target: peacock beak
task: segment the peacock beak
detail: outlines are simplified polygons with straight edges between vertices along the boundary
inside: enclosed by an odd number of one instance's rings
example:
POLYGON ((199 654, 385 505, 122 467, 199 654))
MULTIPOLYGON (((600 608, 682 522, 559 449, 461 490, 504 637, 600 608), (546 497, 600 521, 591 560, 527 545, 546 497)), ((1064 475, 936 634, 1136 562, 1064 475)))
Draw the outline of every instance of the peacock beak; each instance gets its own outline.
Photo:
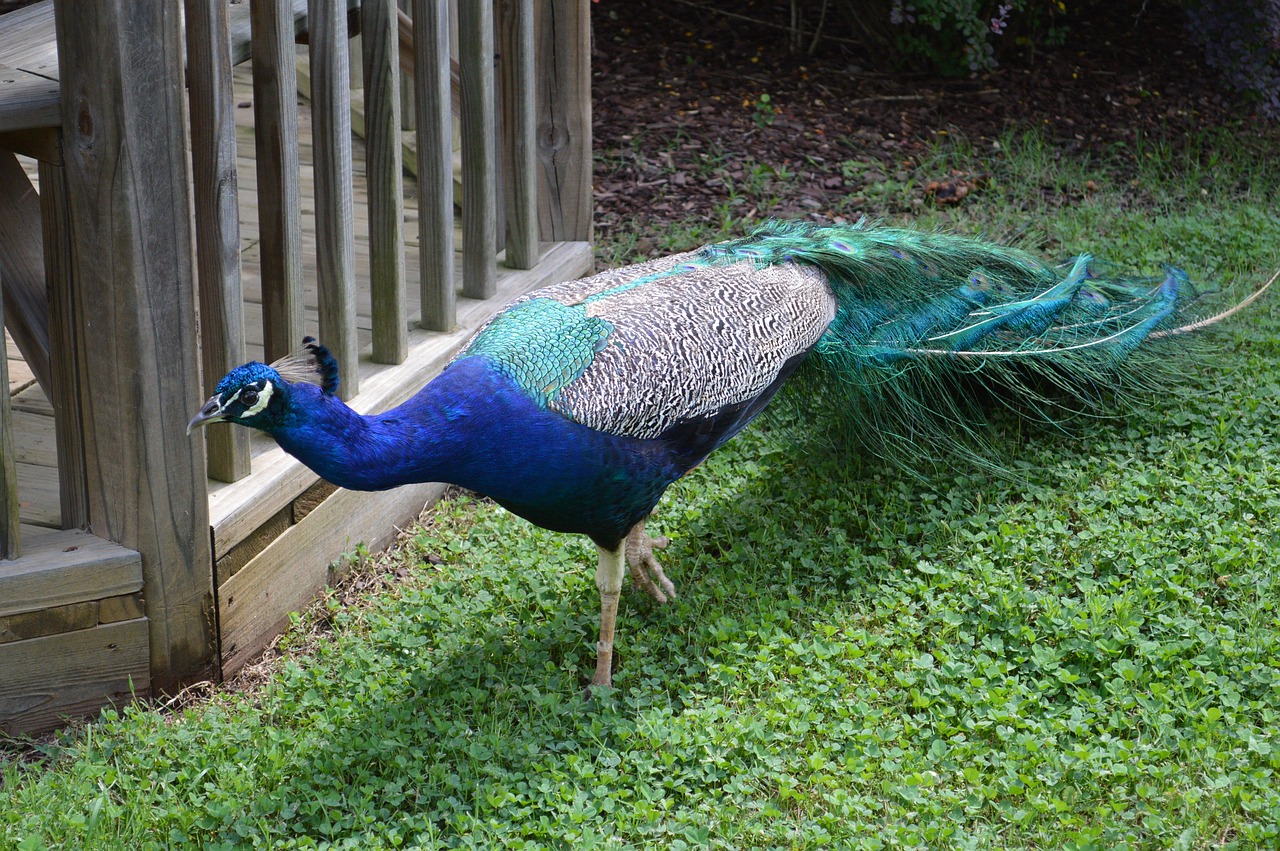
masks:
POLYGON ((187 427, 188 436, 198 427, 214 422, 219 422, 224 420, 222 403, 220 394, 216 394, 208 400, 198 413, 192 418, 187 427))

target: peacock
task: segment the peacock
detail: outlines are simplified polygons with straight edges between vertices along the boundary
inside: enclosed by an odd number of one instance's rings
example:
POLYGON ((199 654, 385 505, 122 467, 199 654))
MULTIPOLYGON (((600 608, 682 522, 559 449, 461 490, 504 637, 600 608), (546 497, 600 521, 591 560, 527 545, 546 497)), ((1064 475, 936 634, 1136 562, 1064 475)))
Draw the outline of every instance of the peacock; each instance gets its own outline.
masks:
POLYGON ((593 685, 610 687, 616 620, 624 573, 661 604, 677 593, 655 554, 668 540, 647 534, 646 523, 664 491, 756 418, 806 360, 805 397, 833 410, 870 444, 930 455, 937 446, 969 445, 991 400, 1052 423, 1102 409, 1133 386, 1140 386, 1183 350, 1183 336, 1236 310, 1197 320, 1201 294, 1176 267, 1155 278, 1116 277, 1083 255, 1056 269, 1019 250, 956 235, 860 223, 825 226, 800 222, 768 222, 745 237, 543 288, 515 300, 480 329, 437 377, 401 406, 375 415, 359 415, 338 398, 339 366, 326 348, 308 336, 300 351, 270 365, 250 362, 227 373, 187 429, 223 421, 260 429, 317 474, 339 487, 373 491, 418 482, 447 482, 474 490, 540 527, 588 536, 597 546, 601 618, 593 685))

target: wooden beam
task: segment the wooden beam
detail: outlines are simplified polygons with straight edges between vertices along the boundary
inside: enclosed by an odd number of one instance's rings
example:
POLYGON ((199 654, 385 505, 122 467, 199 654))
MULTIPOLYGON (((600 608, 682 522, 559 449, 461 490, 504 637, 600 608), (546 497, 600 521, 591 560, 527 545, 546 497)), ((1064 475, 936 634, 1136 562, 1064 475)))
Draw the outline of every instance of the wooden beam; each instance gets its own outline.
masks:
POLYGON ((48 300, 45 281, 39 197, 14 153, 0 149, 0 289, 3 293, 7 326, 13 338, 46 395, 51 395, 52 381, 48 319, 48 300))
POLYGON ((71 15, 57 7, 57 38, 60 61, 68 198, 74 229, 74 259, 81 341, 92 348, 81 361, 90 522, 94 532, 142 554, 150 644, 151 682, 168 692, 193 678, 210 676, 214 665, 211 564, 205 460, 185 433, 186 422, 200 399, 195 293, 186 154, 181 17, 178 1, 137 3, 132 0, 78 0, 71 15))
POLYGON ((80 530, 65 530, 29 534, 21 558, 0 565, 0 617, 133 593, 143 589, 143 574, 140 554, 80 530))
POLYGON ((454 284, 452 122, 450 104, 449 0, 414 0, 413 12, 415 93, 418 161, 421 326, 426 330, 449 331, 456 325, 456 293, 454 284))
POLYGON ((494 49, 492 4, 482 1, 460 3, 458 9, 459 51, 461 71, 462 113, 461 117, 463 194, 462 203, 463 264, 463 295, 483 300, 492 297, 496 289, 496 169, 493 53, 494 49))
POLYGON ((344 4, 334 0, 311 0, 309 51, 312 82, 311 100, 315 194, 317 264, 321 342, 329 348, 343 369, 339 395, 346 400, 359 393, 359 342, 356 327, 356 301, 354 267, 353 197, 347 13, 344 4))
MULTIPOLYGON (((193 193, 195 214, 202 367, 204 395, 211 395, 223 374, 247 360, 244 338, 240 254, 236 136, 227 3, 186 0, 185 9, 193 193)), ((205 430, 209 477, 219 481, 236 481, 250 473, 249 436, 247 429, 205 430)))
POLYGON ((543 241, 577 240, 590 242, 592 231, 592 157, 590 79, 590 0, 536 0, 536 15, 538 115, 539 206, 540 234, 543 241))
POLYGON ((400 70, 398 60, 398 31, 395 0, 365 0, 361 8, 363 61, 366 152, 366 177, 368 190, 371 297, 373 320, 373 360, 378 363, 402 363, 408 352, 403 226, 404 210, 400 128, 401 124, 400 70))
POLYGON ((270 362, 296 350, 304 334, 302 245, 297 112, 297 85, 294 51, 295 25, 293 11, 275 0, 251 0, 254 131, 256 158, 261 267, 263 287, 265 359, 270 362))

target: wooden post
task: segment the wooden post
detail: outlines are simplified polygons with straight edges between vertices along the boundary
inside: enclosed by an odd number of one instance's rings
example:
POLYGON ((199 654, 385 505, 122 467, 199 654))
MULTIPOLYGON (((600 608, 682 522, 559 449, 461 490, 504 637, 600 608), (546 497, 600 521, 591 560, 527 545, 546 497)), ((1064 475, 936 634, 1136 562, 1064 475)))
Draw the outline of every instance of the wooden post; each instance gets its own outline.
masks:
POLYGON ((454 276, 451 78, 449 43, 448 0, 414 0, 413 10, 415 91, 419 202, 419 233, 422 327, 428 330, 449 331, 456 325, 456 298, 454 276))
POLYGON ((540 234, 544 241, 590 241, 592 232, 592 158, 590 80, 590 0, 537 0, 538 136, 540 234))
POLYGON ((469 298, 486 299, 492 297, 496 291, 496 174, 492 4, 483 0, 458 4, 459 56, 462 96, 462 172, 463 294, 469 298))
MULTIPOLYGON (((191 157, 196 229, 202 364, 204 395, 211 395, 223 374, 248 359, 245 346, 240 261, 240 239, 235 126, 227 3, 204 0, 185 0, 191 126, 191 157)), ((217 481, 232 482, 250 473, 249 434, 246 428, 205 429, 209 476, 217 481)))
POLYGON ((370 266, 373 336, 373 360, 378 363, 396 364, 405 361, 408 352, 403 233, 403 187, 398 45, 398 23, 394 0, 364 0, 361 7, 361 22, 364 69, 364 97, 367 150, 366 174, 369 197, 370 266))
POLYGON ((55 7, 69 208, 72 213, 77 310, 84 347, 83 406, 91 531, 141 553, 154 686, 168 692, 194 677, 208 677, 213 669, 211 550, 204 455, 185 433, 187 419, 201 400, 197 354, 195 296, 186 159, 181 18, 178 0, 137 3, 132 0, 80 0, 55 7))
POLYGON ((359 386, 359 345, 357 329, 354 257, 352 155, 346 3, 335 0, 311 0, 309 7, 309 44, 315 188, 317 265, 321 340, 341 364, 342 378, 338 394, 346 400, 356 396, 359 386))
POLYGON ((532 269, 538 261, 540 253, 537 213, 537 171, 536 125, 537 117, 535 78, 533 0, 499 0, 498 27, 502 101, 504 187, 507 232, 505 266, 518 269, 532 269))
POLYGON ((254 87, 254 124, 258 194, 265 359, 270 362, 294 351, 300 345, 304 330, 302 246, 297 113, 297 81, 294 51, 295 28, 292 4, 276 0, 251 0, 252 60, 254 87))
MULTIPOLYGON (((19 502, 17 488, 15 453, 9 390, 7 353, 0 347, 0 560, 16 559, 19 554, 20 535, 19 502)), ((0 341, 3 341, 4 317, 3 300, 0 298, 0 341)))

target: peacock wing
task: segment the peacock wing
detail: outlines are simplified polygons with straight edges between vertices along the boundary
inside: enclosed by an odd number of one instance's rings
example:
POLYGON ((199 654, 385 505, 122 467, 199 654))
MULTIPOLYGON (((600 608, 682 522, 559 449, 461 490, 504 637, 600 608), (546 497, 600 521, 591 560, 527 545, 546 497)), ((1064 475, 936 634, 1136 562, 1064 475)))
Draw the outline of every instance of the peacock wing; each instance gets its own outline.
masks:
POLYGON ((751 262, 708 264, 701 254, 682 254, 547 287, 518 300, 487 324, 459 356, 486 356, 544 407, 601 432, 653 439, 677 424, 706 418, 756 399, 817 342, 835 315, 836 301, 822 273, 815 268, 785 263, 758 268, 751 262))

